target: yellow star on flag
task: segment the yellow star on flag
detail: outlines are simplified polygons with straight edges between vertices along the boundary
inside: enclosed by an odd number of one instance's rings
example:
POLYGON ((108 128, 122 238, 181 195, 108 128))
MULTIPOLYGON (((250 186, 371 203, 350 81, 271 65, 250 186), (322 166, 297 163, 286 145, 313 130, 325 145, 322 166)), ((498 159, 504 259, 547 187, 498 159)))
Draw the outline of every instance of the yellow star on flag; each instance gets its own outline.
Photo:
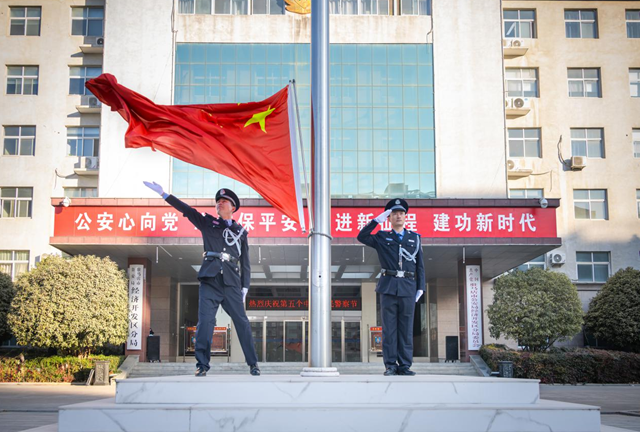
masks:
POLYGON ((245 124, 245 128, 250 125, 256 123, 260 124, 259 125, 261 130, 265 133, 266 133, 265 125, 266 121, 266 117, 272 113, 275 109, 276 108, 270 108, 270 105, 269 108, 265 111, 254 114, 245 124))

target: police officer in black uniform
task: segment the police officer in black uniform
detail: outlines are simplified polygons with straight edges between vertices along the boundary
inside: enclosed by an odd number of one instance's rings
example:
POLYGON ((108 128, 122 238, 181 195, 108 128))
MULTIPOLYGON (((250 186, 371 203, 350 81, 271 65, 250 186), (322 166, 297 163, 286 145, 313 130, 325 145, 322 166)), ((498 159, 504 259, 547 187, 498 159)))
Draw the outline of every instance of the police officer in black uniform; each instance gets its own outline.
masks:
POLYGON ((386 369, 384 376, 401 375, 412 376, 416 373, 410 370, 413 359, 413 333, 414 305, 424 293, 425 279, 423 257, 420 235, 404 228, 405 220, 409 207, 406 201, 398 198, 390 200, 385 207, 385 211, 362 229, 356 238, 362 243, 376 249, 382 269, 376 289, 380 296, 382 332, 383 357, 386 369), (383 223, 388 217, 393 229, 389 231, 382 231, 372 234, 377 225, 383 223))
POLYGON ((210 352, 217 310, 220 304, 233 320, 251 375, 258 376, 260 372, 249 321, 243 305, 250 285, 250 268, 248 234, 244 228, 232 219, 232 214, 240 208, 240 203, 236 194, 228 189, 220 189, 216 195, 216 208, 219 218, 208 214, 204 215, 172 195, 166 194, 158 183, 143 182, 145 185, 159 194, 172 206, 183 214, 197 228, 201 231, 204 242, 203 262, 197 277, 200 281, 199 294, 198 325, 197 323, 195 354, 197 362, 195 376, 205 376, 210 367, 210 352))

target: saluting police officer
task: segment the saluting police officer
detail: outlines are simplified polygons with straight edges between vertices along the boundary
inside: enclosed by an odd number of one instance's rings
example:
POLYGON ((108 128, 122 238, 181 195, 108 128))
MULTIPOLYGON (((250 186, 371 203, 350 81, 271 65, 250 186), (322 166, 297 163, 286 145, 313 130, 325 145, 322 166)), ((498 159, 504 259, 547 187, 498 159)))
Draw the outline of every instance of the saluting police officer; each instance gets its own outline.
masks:
POLYGON ((196 335, 195 355, 197 360, 195 377, 205 376, 210 367, 210 352, 217 310, 220 305, 232 318, 251 375, 258 376, 260 372, 249 321, 243 305, 250 285, 250 267, 248 237, 248 232, 231 217, 241 206, 236 194, 228 189, 220 189, 216 195, 216 208, 218 219, 208 214, 204 215, 172 195, 165 193, 160 185, 144 181, 145 185, 163 197, 169 204, 182 213, 201 232, 204 243, 203 263, 198 274, 200 283, 199 294, 198 321, 196 335))
POLYGON ((420 235, 404 228, 406 217, 409 207, 405 199, 391 199, 385 207, 385 211, 374 219, 361 230, 357 238, 360 242, 376 249, 382 269, 376 289, 380 296, 382 332, 383 357, 386 369, 384 376, 401 375, 414 376, 415 372, 410 370, 413 359, 413 333, 414 305, 424 293, 425 279, 423 257, 420 239, 420 235), (388 218, 393 229, 389 231, 382 231, 372 234, 377 225, 383 223, 388 218))

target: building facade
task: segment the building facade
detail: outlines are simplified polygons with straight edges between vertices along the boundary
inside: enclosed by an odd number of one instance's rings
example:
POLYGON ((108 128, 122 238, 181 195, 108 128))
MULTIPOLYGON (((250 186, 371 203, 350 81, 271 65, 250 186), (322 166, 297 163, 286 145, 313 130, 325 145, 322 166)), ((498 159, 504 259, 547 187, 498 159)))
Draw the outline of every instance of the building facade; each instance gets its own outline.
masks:
MULTIPOLYGON (((565 273, 577 284, 584 308, 609 276, 622 267, 640 267, 640 7, 633 1, 534 1, 438 2, 402 1, 331 1, 331 138, 333 361, 377 361, 378 310, 374 288, 380 270, 375 254, 355 241, 358 228, 380 212, 389 197, 404 197, 413 208, 412 228, 422 234, 427 276, 426 294, 415 307, 414 344, 417 361, 444 360, 448 337, 464 360, 489 338, 487 314, 493 278, 515 267, 541 266, 565 273)), ((84 81, 103 72, 114 74, 120 83, 161 104, 240 102, 265 99, 295 78, 307 164, 310 145, 310 19, 304 2, 212 0, 73 2, 25 1, 18 5, 2 0, 0 80, 7 83, 0 107, 4 148, 0 161, 3 214, 0 220, 0 269, 16 276, 48 253, 110 255, 122 268, 145 267, 142 330, 128 344, 129 353, 138 353, 150 328, 161 337, 161 358, 166 361, 190 356, 190 336, 197 317, 197 272, 203 245, 197 233, 143 186, 142 180, 153 180, 200 210, 213 212, 215 192, 222 187, 234 189, 244 202, 238 220, 250 229, 252 281, 247 307, 261 361, 306 361, 308 357, 307 238, 247 186, 148 149, 126 150, 122 141, 128 124, 84 90, 84 81)), ((219 360, 243 360, 229 318, 220 312, 216 348, 219 360)), ((582 345, 581 334, 570 343, 582 345)))

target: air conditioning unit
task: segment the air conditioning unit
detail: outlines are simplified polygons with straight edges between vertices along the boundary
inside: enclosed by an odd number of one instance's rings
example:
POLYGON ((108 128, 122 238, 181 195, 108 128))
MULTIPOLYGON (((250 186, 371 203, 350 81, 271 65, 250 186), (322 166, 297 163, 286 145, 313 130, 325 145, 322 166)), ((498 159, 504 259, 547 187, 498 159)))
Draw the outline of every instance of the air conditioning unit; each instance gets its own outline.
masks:
POLYGON ((80 160, 80 169, 93 170, 99 169, 99 158, 97 157, 81 157, 80 160))
POLYGON ((524 40, 522 39, 510 39, 509 41, 509 45, 507 46, 514 48, 520 48, 524 46, 524 40))
POLYGON ((103 47, 104 45, 104 37, 98 37, 97 39, 96 37, 95 45, 98 46, 103 47))
POLYGON ((518 97, 510 97, 506 99, 505 104, 506 108, 511 109, 521 110, 524 109, 530 109, 530 102, 528 98, 518 97))
POLYGON ((92 95, 83 95, 81 99, 81 106, 83 106, 93 108, 98 108, 102 105, 100 101, 96 96, 92 95))
POLYGON ((566 254, 562 252, 556 251, 548 254, 548 256, 549 264, 553 266, 559 266, 565 264, 566 260, 566 254))
POLYGON ((514 160, 510 159, 508 159, 507 162, 507 167, 508 171, 514 171, 518 169, 518 166, 514 160))
POLYGON ((527 177, 532 174, 533 170, 529 168, 522 166, 517 160, 509 159, 507 161, 507 173, 509 179, 517 179, 527 177))
POLYGON ((574 170, 581 170, 585 168, 587 163, 587 158, 583 156, 573 156, 571 159, 571 169, 574 170))

